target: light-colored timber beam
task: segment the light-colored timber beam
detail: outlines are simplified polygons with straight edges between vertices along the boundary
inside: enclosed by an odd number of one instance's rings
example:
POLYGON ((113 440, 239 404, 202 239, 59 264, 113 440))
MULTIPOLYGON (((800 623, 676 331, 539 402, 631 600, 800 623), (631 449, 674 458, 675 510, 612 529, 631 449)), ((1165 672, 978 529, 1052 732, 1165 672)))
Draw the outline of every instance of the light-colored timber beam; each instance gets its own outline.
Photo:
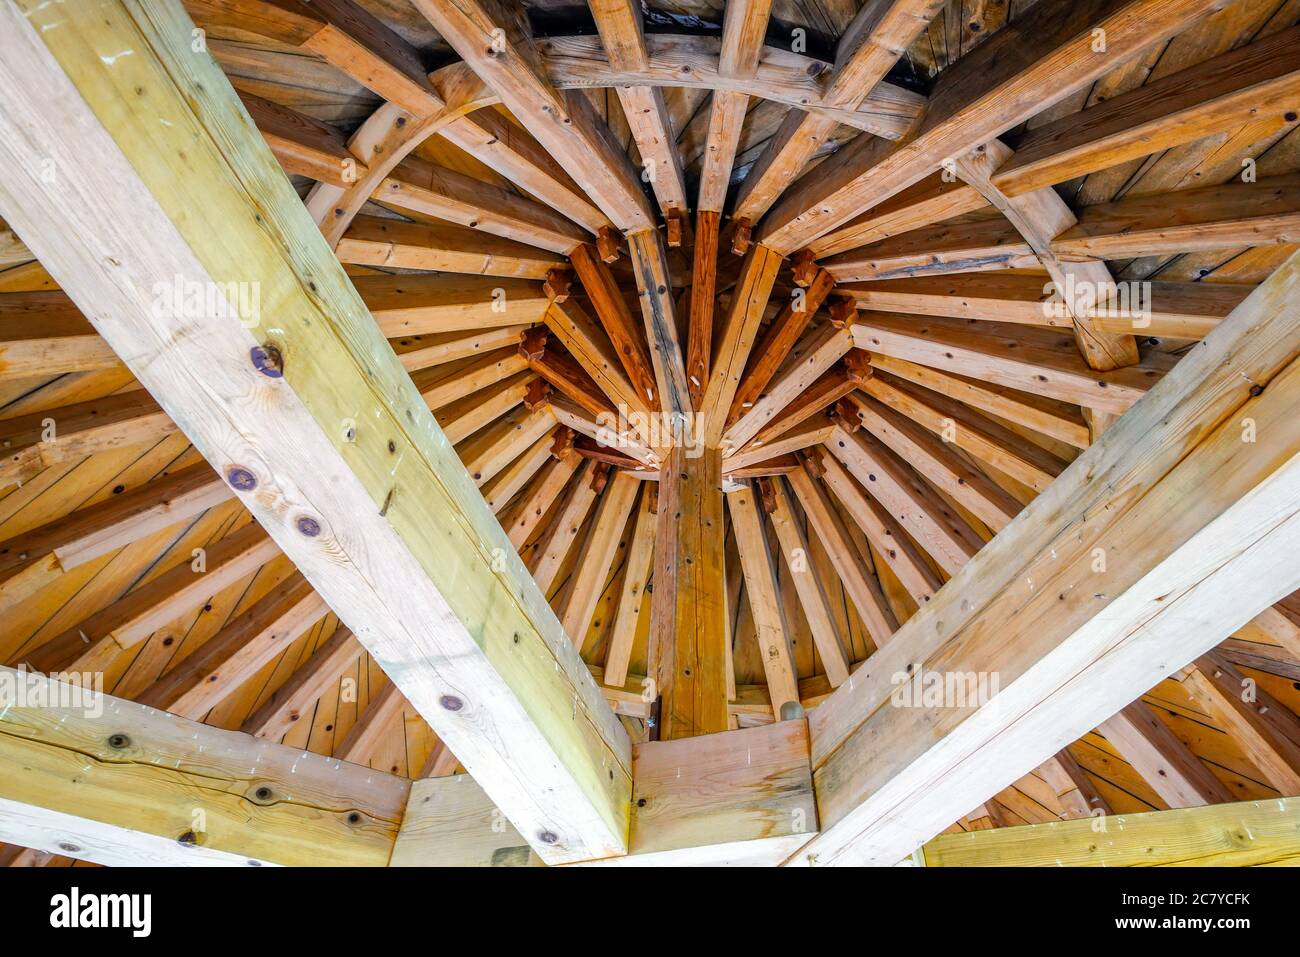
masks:
POLYGON ((1294 255, 1133 408, 1109 429, 1019 515, 1015 523, 987 545, 857 673, 812 713, 813 758, 823 830, 798 856, 799 864, 894 863, 955 820, 1145 693, 1148 688, 1211 648, 1259 610, 1291 592, 1300 580, 1296 487, 1300 480, 1300 427, 1293 414, 1295 392, 1300 389, 1300 319, 1294 305, 1300 292, 1300 257, 1294 255), (893 677, 909 668, 1000 675, 1000 692, 977 706, 936 711, 888 707, 893 677), (1270 438, 1266 444, 1243 443, 1241 421, 1248 418, 1270 438), (1171 508, 1192 493, 1196 507, 1171 508))
POLYGON ((1246 802, 1114 816, 1100 822, 1092 819, 941 835, 924 845, 920 852, 925 867, 1088 866, 1113 867, 1193 866, 1218 867, 1300 864, 1300 799, 1292 797, 1266 801, 1246 802))
POLYGON ((5 707, 0 707, 0 759, 9 770, 0 778, 0 840, 110 866, 387 865, 411 784, 405 779, 160 712, 145 705, 92 691, 87 684, 57 682, 33 673, 0 668, 5 707))
POLYGON ((629 159, 581 94, 562 95, 545 75, 521 4, 513 2, 490 3, 479 0, 451 3, 434 0, 415 0, 414 5, 478 75, 494 90, 504 104, 563 167, 622 232, 654 228, 655 215, 629 159))
POLYGON ((317 648, 263 704, 245 720, 240 730, 252 735, 278 741, 305 715, 310 715, 309 708, 332 686, 337 685, 346 670, 354 664, 363 651, 350 629, 340 624, 331 636, 317 648))
POLYGON ((1168 726, 1145 701, 1137 699, 1099 725, 1098 730, 1170 808, 1175 808, 1224 803, 1230 800, 1229 792, 1210 770, 1168 726))
POLYGON ((1091 370, 1078 353, 1071 334, 1025 326, 1010 328, 1002 325, 937 317, 926 318, 860 311, 853 327, 856 347, 873 355, 883 355, 1009 388, 1028 391, 1057 400, 1107 412, 1122 413, 1152 388, 1175 362, 1170 356, 1154 352, 1145 355, 1140 364, 1106 372, 1091 370))
POLYGON ((907 188, 814 241, 807 248, 819 258, 827 257, 865 246, 939 222, 985 209, 988 203, 977 191, 956 177, 946 172, 937 172, 907 188))
POLYGON ((1038 127, 1021 139, 1015 158, 998 169, 993 181, 1008 197, 1048 186, 1252 122, 1272 120, 1278 130, 1286 124, 1285 114, 1294 108, 1300 89, 1300 72, 1293 55, 1300 38, 1300 28, 1292 27, 1105 100, 1091 107, 1038 127))
POLYGON ((215 61, 191 51, 192 23, 177 4, 152 5, 147 14, 119 3, 103 3, 93 25, 35 3, 0 5, 5 103, 0 109, 4 157, 18 173, 0 188, 0 207, 66 291, 178 423, 432 727, 549 862, 624 852, 631 772, 629 741, 525 569, 260 137, 215 61), (204 289, 230 282, 260 283, 264 314, 193 321, 152 308, 148 290, 177 276, 204 289), (54 189, 33 173, 51 156, 63 173, 54 189), (122 110, 141 88, 150 92, 147 110, 122 110), (248 415, 247 402, 275 414, 248 415), (219 232, 209 228, 214 215, 227 225, 219 232), (158 161, 184 153, 184 165, 158 161), (123 48, 149 55, 116 57, 123 48))
POLYGON ((762 223, 754 236, 784 255, 811 244, 815 239, 923 179, 948 161, 990 140, 1190 26, 1219 8, 1218 0, 1087 0, 1073 5, 1066 16, 1053 4, 1034 7, 943 72, 913 133, 896 145, 880 138, 858 138, 821 165, 817 175, 789 188, 762 223), (1103 57, 1092 51, 1097 30, 1105 31, 1106 53, 1103 57))
POLYGON ((106 343, 62 292, 0 293, 0 378, 29 378, 120 367, 121 363, 106 343))
POLYGON ((537 281, 454 275, 382 275, 354 277, 352 281, 384 334, 390 339, 410 335, 423 335, 533 324, 542 321, 551 303, 537 281))
POLYGON ((622 471, 615 471, 609 478, 592 521, 585 534, 584 549, 579 566, 571 580, 570 588, 561 617, 562 624, 577 649, 581 650, 602 592, 615 565, 619 544, 642 483, 634 476, 622 471))
POLYGON ((603 670, 603 683, 622 688, 627 682, 630 659, 648 593, 646 589, 652 568, 655 544, 658 501, 658 488, 653 484, 647 486, 642 492, 630 540, 625 552, 624 574, 621 582, 603 670))

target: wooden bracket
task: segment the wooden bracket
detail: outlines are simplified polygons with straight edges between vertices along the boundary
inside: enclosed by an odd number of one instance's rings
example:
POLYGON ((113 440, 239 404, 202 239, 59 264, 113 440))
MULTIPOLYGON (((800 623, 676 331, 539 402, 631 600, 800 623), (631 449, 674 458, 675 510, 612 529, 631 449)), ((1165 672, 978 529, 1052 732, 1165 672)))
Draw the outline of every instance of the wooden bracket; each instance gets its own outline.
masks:
POLYGON ((860 387, 873 376, 874 371, 870 361, 870 353, 859 349, 851 349, 844 357, 843 362, 849 376, 854 382, 856 387, 860 387))
POLYGON ((541 359, 545 352, 549 332, 544 326, 534 326, 525 330, 521 334, 519 353, 522 357, 531 362, 541 359))
POLYGON ((621 252, 621 236, 609 226, 603 226, 598 231, 596 247, 599 256, 604 263, 611 264, 619 260, 621 252))
POLYGON ((602 462, 597 462, 592 472, 590 482, 592 490, 599 494, 603 492, 608 482, 612 469, 608 463, 602 462))
POLYGON ((562 461, 569 461, 577 454, 574 445, 575 435, 574 430, 567 426, 561 426, 555 435, 550 452, 553 457, 562 461))
POLYGON ((743 256, 748 252, 752 241, 752 223, 744 217, 733 220, 731 232, 731 250, 734 255, 743 256))
POLYGON ((842 398, 836 402, 834 409, 836 416, 840 421, 842 428, 851 433, 857 431, 861 426, 861 420, 856 406, 846 398, 842 398))
POLYGON ((838 328, 845 329, 851 325, 857 315, 856 299, 844 296, 836 296, 831 298, 828 304, 828 308, 831 323, 838 328))
POLYGON ((552 268, 548 270, 546 279, 543 284, 543 292, 552 303, 564 303, 570 295, 571 279, 571 274, 565 269, 552 268))
POLYGON ((824 451, 821 448, 813 447, 806 450, 801 454, 802 460, 809 474, 817 478, 821 478, 825 473, 825 466, 823 460, 824 451))
POLYGON ((804 249, 796 253, 792 258, 793 282, 802 289, 810 286, 816 277, 817 272, 819 268, 815 260, 812 250, 804 249))
POLYGON ((672 207, 666 211, 666 242, 669 247, 677 248, 682 246, 684 233, 683 223, 684 217, 683 212, 680 208, 672 207))
POLYGON ((539 377, 529 383, 528 389, 525 397, 524 404, 529 411, 535 411, 547 402, 552 385, 544 379, 539 377))

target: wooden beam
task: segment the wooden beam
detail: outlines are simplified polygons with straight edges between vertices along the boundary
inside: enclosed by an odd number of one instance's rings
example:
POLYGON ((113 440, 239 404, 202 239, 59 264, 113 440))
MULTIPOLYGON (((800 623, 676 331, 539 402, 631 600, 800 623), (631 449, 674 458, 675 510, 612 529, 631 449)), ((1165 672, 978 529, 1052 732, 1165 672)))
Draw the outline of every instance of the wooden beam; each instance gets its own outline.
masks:
POLYGON ((1104 867, 1199 866, 1212 867, 1294 865, 1300 861, 1300 799, 1284 798, 1277 800, 1245 802, 1107 817, 1103 831, 1094 819, 943 835, 927 843, 921 850, 926 867, 995 866, 1099 866, 1104 867))
MULTIPOLYGON (((854 110, 924 31, 943 5, 942 0, 880 0, 862 5, 837 45, 834 68, 826 80, 825 103, 838 107, 854 110)), ((738 193, 734 215, 756 223, 803 170, 838 124, 833 119, 792 109, 747 174, 738 193)))
POLYGON ((406 157, 380 184, 372 195, 373 199, 416 219, 431 217, 566 255, 577 245, 590 237, 586 232, 548 207, 509 190, 414 157, 406 157))
POLYGON ((923 320, 880 313, 859 313, 853 327, 856 348, 877 354, 1015 389, 1030 387, 1040 395, 1105 412, 1123 413, 1155 384, 1174 362, 1158 353, 1147 354, 1139 365, 1107 371, 1091 370, 1076 350, 1072 337, 1045 330, 930 317, 923 320))
POLYGON ((592 521, 586 532, 585 547, 578 567, 574 574, 561 619, 562 625, 577 649, 581 651, 596 608, 616 560, 618 549, 641 484, 637 478, 625 472, 615 472, 607 483, 592 521))
POLYGON ((0 378, 49 377, 64 373, 120 368, 120 361, 107 344, 62 292, 0 293, 0 378))
POLYGON ((1295 488, 1300 436, 1294 435, 1291 392, 1299 386, 1300 323, 1289 321, 1300 276, 1300 257, 1292 257, 1143 400, 1109 429, 987 546, 865 666, 812 713, 813 758, 824 831, 798 856, 801 863, 896 862, 978 803, 1013 782, 1215 643, 1262 608, 1295 588, 1297 575, 1276 572, 1300 567, 1295 550, 1295 488), (1000 689, 991 706, 919 711, 883 706, 894 689, 890 679, 909 664, 947 672, 1000 674, 1000 689), (1266 447, 1241 442, 1241 419, 1251 418, 1272 437, 1266 447), (1196 490, 1196 508, 1171 508, 1191 489, 1196 490), (961 789, 933 788, 940 779, 963 782, 961 789), (923 742, 917 734, 918 720, 927 725, 923 742))
POLYGON ((1293 26, 1102 101, 1085 109, 1033 129, 1020 142, 1015 157, 997 170, 993 183, 1010 197, 1029 192, 1253 122, 1272 119, 1278 129, 1286 125, 1285 114, 1294 107, 1300 88, 1300 73, 1290 53, 1300 41, 1300 29, 1293 26))
POLYGON ((655 537, 654 584, 651 608, 648 672, 661 699, 659 733, 663 740, 727 731, 725 591, 721 453, 716 449, 677 445, 668 454, 661 469, 655 537))
POLYGON ((875 646, 880 647, 897 631, 898 622, 887 604, 876 577, 863 554, 859 551, 843 524, 825 488, 814 480, 805 461, 805 468, 787 474, 787 478, 812 528, 826 551, 836 572, 875 646))
POLYGON ((71 569, 233 498, 233 490, 205 462, 159 477, 0 543, 0 611, 13 606, 71 569))
POLYGON ((363 649, 347 626, 339 625, 331 636, 317 648, 261 706, 247 718, 241 728, 244 733, 279 741, 289 730, 330 687, 337 685, 346 669, 355 663, 363 649))
POLYGON ((1167 197, 1137 197, 1086 208, 1077 224, 1054 238, 1051 247, 1060 256, 1111 259, 1242 246, 1260 246, 1300 242, 1300 174, 1262 179, 1252 183, 1238 183, 1180 191, 1174 203, 1167 197))
POLYGON ((812 565, 808 540, 795 514, 790 495, 781 478, 763 479, 763 500, 771 503, 770 518, 812 635, 826 675, 832 687, 837 687, 849 678, 849 659, 842 645, 831 615, 827 597, 812 565))
MULTIPOLYGON (((673 422, 689 426, 692 404, 686 375, 685 356, 680 339, 664 246, 658 232, 642 231, 628 235, 628 247, 643 316, 643 321, 658 390, 658 407, 673 422)), ((685 436, 673 436, 672 441, 690 441, 688 432, 685 436)))
POLYGON ((616 279, 606 263, 602 261, 594 245, 585 244, 572 251, 570 255, 572 265, 602 326, 609 337, 633 387, 649 408, 660 408, 659 386, 654 371, 655 367, 642 329, 633 318, 616 279))
POLYGON ((621 688, 628 680, 628 668, 647 593, 646 587, 651 573, 656 531, 657 489, 650 485, 642 493, 630 543, 627 548, 624 573, 620 587, 617 608, 611 629, 604 667, 603 677, 604 683, 621 688))
MULTIPOLYGON (((654 85, 639 86, 618 86, 617 94, 642 161, 643 177, 647 177, 665 219, 675 209, 679 215, 686 213, 687 205, 680 155, 662 90, 654 85)), ((589 6, 613 69, 621 71, 638 71, 646 68, 648 57, 640 6, 631 0, 589 0, 589 6)))
POLYGON ((55 157, 63 175, 57 190, 24 173, 0 186, 0 203, 62 286, 230 483, 315 588, 353 630, 409 700, 550 861, 621 852, 625 848, 629 755, 627 739, 538 591, 339 266, 214 63, 190 50, 192 24, 176 4, 139 11, 111 2, 100 7, 93 27, 47 9, 0 7, 3 82, 10 93, 0 110, 4 155, 16 170, 36 170, 35 157, 55 157), (204 318, 201 334, 177 336, 186 319, 152 309, 147 290, 177 276, 206 290, 212 283, 256 282, 275 309, 247 326, 234 317, 204 318), (152 92, 147 112, 121 109, 141 88, 152 92), (249 356, 268 355, 268 346, 282 358, 264 374, 249 356), (360 424, 350 438, 338 425, 350 416, 360 424), (276 415, 247 415, 249 400, 276 415), (109 55, 128 48, 149 54, 125 58, 109 55), (209 227, 214 215, 229 225, 217 233, 209 227), (184 153, 184 166, 158 161, 184 153))
POLYGON ((950 160, 990 140, 1176 34, 1217 9, 1216 0, 1089 0, 1072 6, 1067 17, 1051 6, 1033 8, 961 59, 957 66, 944 71, 913 134, 896 145, 880 139, 858 138, 819 167, 818 175, 790 188, 765 219, 756 238, 784 255, 811 244, 816 238, 914 184, 950 160), (1092 50, 1097 29, 1105 32, 1107 53, 1100 57, 1092 50))
POLYGON ((9 772, 0 777, 0 840, 110 866, 279 865, 385 866, 395 840, 409 788, 407 780, 159 712, 147 706, 25 672, 2 668, 5 706, 0 708, 0 756, 9 772))
POLYGON ((954 176, 936 172, 854 218, 811 243, 807 248, 820 258, 873 244, 889 237, 907 233, 943 221, 985 209, 988 203, 977 191, 954 176))
POLYGON ((564 264, 563 257, 539 248, 456 225, 406 222, 369 216, 357 216, 338 244, 337 253, 341 262, 358 265, 543 280, 550 270, 564 264))
POLYGON ((414 5, 466 62, 498 95, 503 103, 564 168, 618 228, 623 231, 654 228, 654 214, 628 158, 581 94, 564 95, 554 88, 544 74, 521 4, 509 0, 496 4, 474 0, 453 5, 433 0, 415 0, 414 5))
POLYGON ((1158 717, 1150 706, 1139 698, 1102 723, 1098 729, 1105 738, 1151 787, 1170 808, 1187 807, 1228 802, 1231 798, 1227 789, 1177 735, 1158 717))
POLYGON ((478 330, 493 327, 511 327, 541 322, 551 303, 537 281, 488 277, 480 278, 452 274, 448 275, 378 275, 354 277, 352 282, 387 338, 478 330))
POLYGON ((886 280, 944 274, 1033 267, 1039 262, 1030 245, 1012 224, 1003 219, 991 219, 952 225, 943 223, 894 236, 861 248, 835 255, 823 260, 823 265, 837 283, 886 280))

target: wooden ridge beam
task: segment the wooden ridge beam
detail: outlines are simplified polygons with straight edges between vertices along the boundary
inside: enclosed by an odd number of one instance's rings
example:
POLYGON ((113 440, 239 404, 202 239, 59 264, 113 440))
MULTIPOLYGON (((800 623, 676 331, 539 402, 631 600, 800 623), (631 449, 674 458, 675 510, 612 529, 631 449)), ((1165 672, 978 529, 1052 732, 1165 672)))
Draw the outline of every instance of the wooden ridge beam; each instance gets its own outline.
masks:
POLYGON ((0 186, 0 204, 58 281, 212 463, 325 600, 353 630, 411 703, 550 862, 622 852, 626 847, 630 744, 538 591, 367 311, 213 60, 191 51, 192 23, 177 4, 137 9, 108 1, 91 25, 48 8, 0 6, 0 72, 10 94, 0 108, 1 150, 15 170, 37 171, 36 157, 54 157, 63 174, 56 189, 25 171, 0 186), (274 314, 246 325, 233 317, 206 319, 193 335, 179 335, 176 316, 159 316, 146 295, 156 281, 177 276, 198 284, 257 281, 274 314), (121 109, 140 89, 150 91, 148 112, 121 109), (276 415, 248 415, 249 401, 276 415), (109 55, 126 48, 148 53, 126 58, 109 55), (351 416, 359 425, 351 435, 339 425, 351 416), (184 153, 184 165, 158 161, 184 153), (211 230, 214 215, 227 226, 211 230))
POLYGON ((1295 491, 1300 450, 1291 395, 1300 385, 1300 326, 1293 308, 1300 282, 1300 257, 1293 256, 1131 410, 1109 429, 977 556, 875 656, 812 713, 813 758, 823 830, 798 856, 798 863, 896 862, 976 804, 1013 782, 1222 639, 1251 615, 1294 589, 1298 576, 1295 491), (988 704, 937 711, 887 707, 892 676, 909 665, 935 671, 1000 674, 1000 689, 988 704), (1242 443, 1239 423, 1249 416, 1272 437, 1266 448, 1242 443), (1196 508, 1172 509, 1190 490, 1196 492, 1196 508), (1098 553, 1105 556, 1104 572, 1095 571, 1098 553))
POLYGON ((949 160, 992 139, 1215 11, 1218 0, 1089 0, 1073 5, 1065 16, 1053 5, 1034 7, 943 72, 913 133, 896 145, 880 139, 859 138, 820 166, 817 176, 790 188, 765 218, 755 238, 785 255, 810 244, 818 237, 921 180, 949 160), (1107 53, 1100 57, 1092 51, 1096 29, 1104 31, 1107 53))

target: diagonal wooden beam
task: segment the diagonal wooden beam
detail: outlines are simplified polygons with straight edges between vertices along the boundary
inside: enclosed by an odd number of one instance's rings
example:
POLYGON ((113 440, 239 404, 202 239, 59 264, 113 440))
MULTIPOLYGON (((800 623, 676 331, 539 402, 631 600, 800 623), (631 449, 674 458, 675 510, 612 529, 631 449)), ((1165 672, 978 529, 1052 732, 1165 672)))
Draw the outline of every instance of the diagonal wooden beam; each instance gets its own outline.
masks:
POLYGON ((357 216, 338 243, 337 254, 341 262, 360 265, 540 280, 552 269, 563 265, 565 261, 559 254, 513 240, 490 235, 477 230, 451 224, 418 223, 368 216, 357 216))
POLYGON ((1052 5, 1034 7, 944 72, 912 134, 896 145, 883 139, 859 138, 818 167, 818 175, 792 187, 771 210, 755 237, 785 255, 810 244, 818 237, 921 180, 952 159, 988 141, 1174 35, 1218 9, 1216 0, 1088 0, 1073 5, 1065 16, 1052 5), (1105 32, 1106 54, 1098 56, 1093 49, 1097 29, 1105 32))
POLYGON ((287 732, 330 687, 338 684, 345 670, 355 662, 362 652, 362 648, 348 627, 340 625, 328 639, 319 646, 261 706, 246 719, 240 730, 248 734, 278 741, 287 732))
POLYGON ((1105 100, 1078 112, 1035 128, 1020 141, 1014 159, 997 170, 993 183, 1008 196, 1029 192, 1255 121, 1272 117, 1279 130, 1286 123, 1285 114, 1294 107, 1300 88, 1300 71, 1291 55, 1300 39, 1300 28, 1292 27, 1105 100))
POLYGON ((621 687, 626 683, 631 655, 647 594, 646 586, 650 577, 654 552, 658 491, 652 484, 642 492, 630 542, 626 550, 625 569, 619 591, 618 602, 608 644, 602 681, 610 686, 621 687))
POLYGON ((1300 440, 1292 412, 1294 392, 1300 388, 1300 328, 1293 305, 1300 285, 1300 257, 1292 257, 1146 396, 1103 435, 989 544, 859 672, 812 713, 813 755, 823 830, 798 856, 799 863, 896 862, 976 804, 1013 782, 1215 644, 1252 615, 1295 588, 1300 561, 1294 533, 1300 440), (887 707, 892 676, 910 666, 950 672, 1000 674, 1000 691, 985 704, 937 711, 887 707), (1241 419, 1251 418, 1272 437, 1266 448, 1241 442, 1241 419), (1196 489, 1196 508, 1171 509, 1190 489, 1196 489), (937 780, 963 782, 961 788, 934 788, 937 780))
POLYGON ((354 631, 411 702, 550 861, 620 852, 626 847, 628 740, 416 391, 248 119, 215 62, 190 50, 192 23, 174 3, 139 11, 114 2, 101 5, 94 25, 58 18, 59 30, 40 30, 56 12, 8 3, 1 7, 4 85, 11 92, 0 112, 5 156, 18 169, 34 170, 33 157, 54 157, 64 173, 57 189, 25 175, 0 186, 0 205, 69 294, 235 489, 314 587, 354 631), (229 281, 261 284, 266 315, 194 320, 151 308, 148 290, 176 276, 205 290, 229 281), (123 110, 139 88, 152 91, 148 111, 123 110), (248 416, 244 400, 277 410, 275 415, 248 416), (184 152, 184 167, 158 161, 184 152), (229 225, 218 233, 208 226, 214 215, 229 225), (351 435, 339 425, 351 416, 359 425, 351 435), (126 47, 149 55, 112 57, 126 47))
POLYGON ((654 228, 655 216, 628 158, 580 93, 566 95, 556 90, 545 76, 521 5, 511 0, 459 0, 455 4, 434 0, 415 0, 414 5, 483 80, 500 96, 502 102, 547 149, 619 229, 625 231, 654 228))
POLYGON ((1149 705, 1139 698, 1101 724, 1098 729, 1170 808, 1188 807, 1229 802, 1230 795, 1227 789, 1179 737, 1160 719, 1149 705))
POLYGON ((613 568, 622 536, 642 483, 635 477, 625 472, 615 472, 608 481, 586 535, 585 547, 579 568, 575 573, 561 618, 565 630, 577 648, 581 650, 602 592, 613 568))
MULTIPOLYGON (((643 177, 647 177, 664 217, 668 218, 674 209, 679 216, 685 214, 688 205, 679 152, 662 89, 655 85, 635 86, 619 85, 617 93, 643 165, 643 177)), ((639 71, 645 69, 648 59, 640 5, 632 0, 589 0, 588 5, 594 18, 612 68, 619 71, 639 71)))
MULTIPOLYGON (((943 5, 942 0, 874 0, 863 4, 839 41, 824 100, 828 105, 854 110, 926 28, 943 5)), ((838 124, 834 119, 792 109, 742 182, 736 201, 734 216, 756 223, 799 175, 838 124)))

